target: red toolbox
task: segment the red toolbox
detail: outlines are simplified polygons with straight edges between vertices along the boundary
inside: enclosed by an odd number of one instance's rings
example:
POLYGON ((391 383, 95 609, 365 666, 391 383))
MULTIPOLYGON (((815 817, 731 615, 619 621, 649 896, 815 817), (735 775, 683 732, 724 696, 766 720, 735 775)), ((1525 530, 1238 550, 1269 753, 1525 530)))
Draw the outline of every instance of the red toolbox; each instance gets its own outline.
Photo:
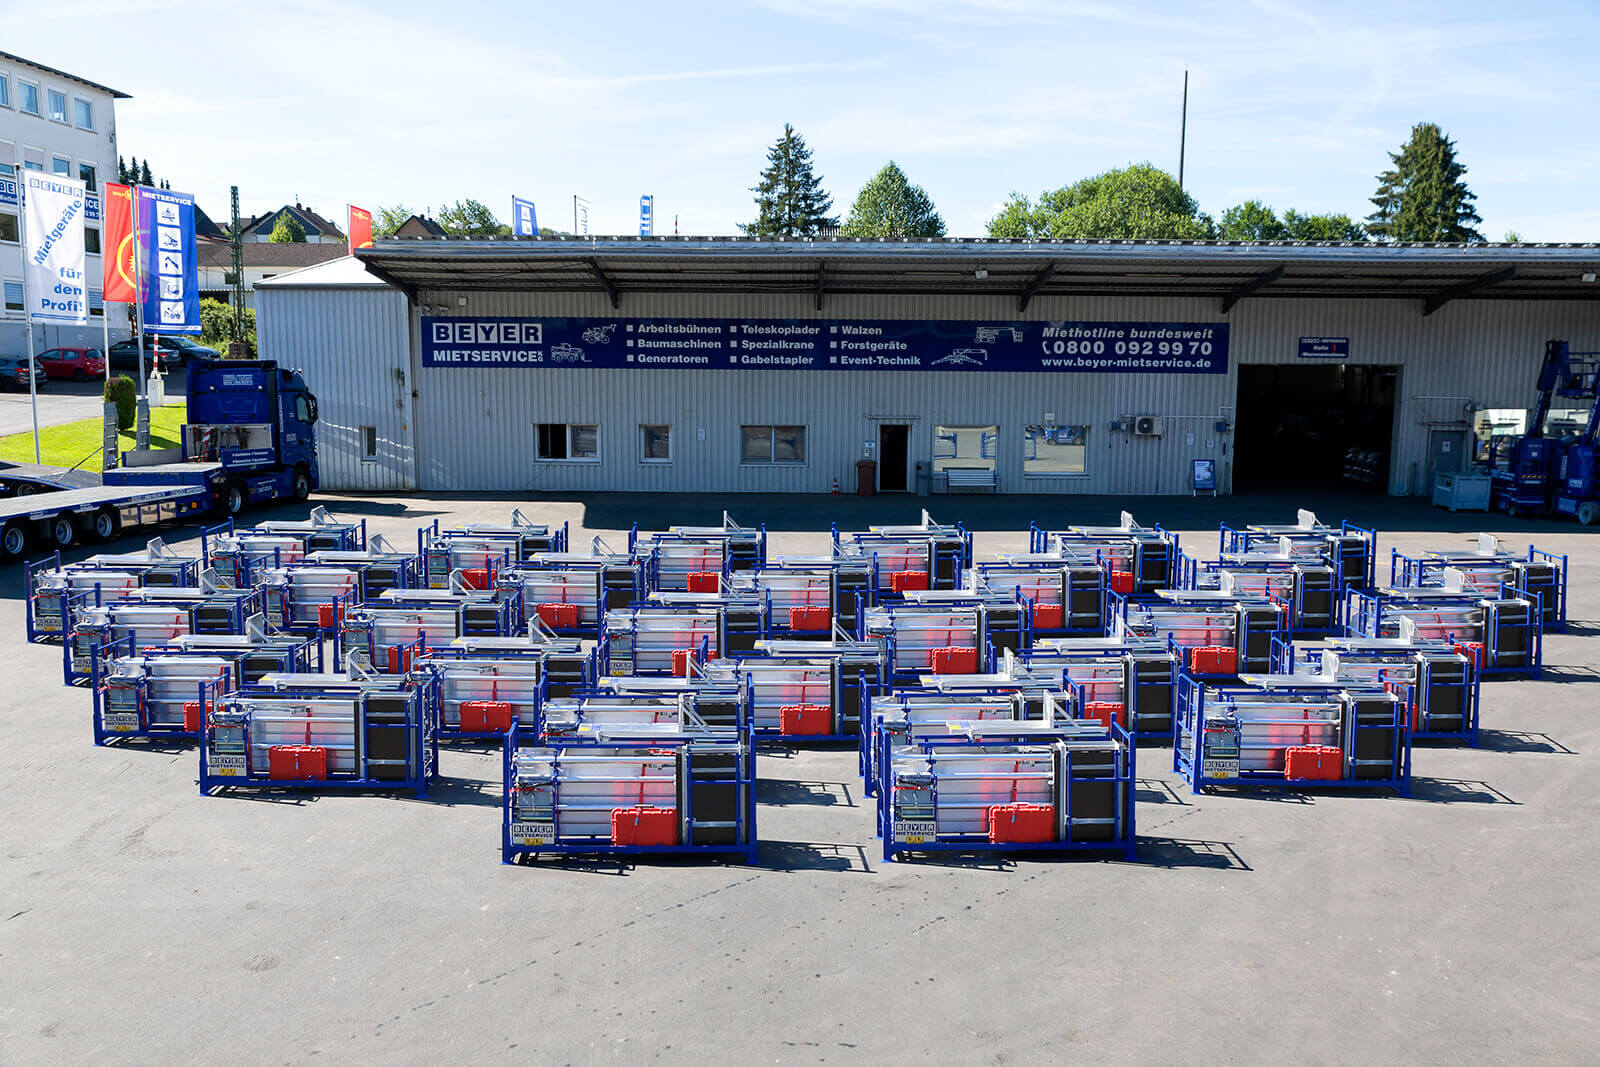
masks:
POLYGON ((1231 675, 1237 672, 1237 650, 1233 648, 1211 646, 1192 648, 1189 654, 1189 671, 1197 675, 1231 675))
POLYGON ((686 588, 689 593, 717 593, 720 588, 720 575, 716 572, 689 572, 687 576, 686 588))
POLYGON ((963 674, 974 674, 978 672, 978 654, 976 648, 966 647, 950 647, 933 650, 931 661, 932 674, 944 675, 963 674))
POLYGON ((1134 576, 1132 572, 1113 570, 1110 577, 1110 588, 1112 592, 1124 595, 1131 594, 1134 590, 1134 576))
POLYGON ((463 701, 460 706, 460 728, 462 732, 475 733, 503 733, 510 728, 513 707, 507 702, 493 700, 463 701))
POLYGON ((825 735, 831 731, 831 713, 827 707, 806 703, 785 706, 780 707, 780 733, 786 736, 825 735))
POLYGON ((927 571, 900 571, 889 574, 891 592, 902 593, 907 591, 926 590, 929 588, 927 571))
POLYGON ((490 581, 488 568, 466 568, 461 571, 463 585, 468 589, 479 590, 488 590, 490 581))
POLYGON ((1285 778, 1293 780, 1339 780, 1343 778, 1343 751, 1337 747, 1323 746, 1299 746, 1286 749, 1285 760, 1285 778))
MULTIPOLYGON (((691 659, 691 652, 687 650, 676 650, 671 653, 672 674, 676 677, 688 677, 688 665, 691 659)), ((707 659, 713 660, 718 658, 716 650, 708 650, 707 659)))
POLYGON ((613 846, 631 846, 640 847, 677 845, 677 813, 671 809, 645 806, 611 809, 611 837, 613 846))
POLYGON ((569 630, 578 627, 579 611, 578 605, 563 603, 546 603, 536 606, 536 613, 541 623, 546 627, 553 630, 569 630))
POLYGON ((396 645, 389 648, 388 653, 388 663, 389 673, 399 674, 408 672, 411 667, 413 648, 396 645))
POLYGON ((318 625, 320 629, 331 630, 335 628, 342 618, 343 614, 342 606, 331 603, 318 604, 318 625))
POLYGON ((993 844, 1028 843, 1041 843, 1055 840, 1055 808, 1051 805, 1024 803, 1013 803, 992 806, 987 809, 989 842, 993 844))
POLYGON ((1485 644, 1481 642, 1455 642, 1453 646, 1453 651, 1468 658, 1472 663, 1474 668, 1479 670, 1483 667, 1485 654, 1485 644))
POLYGON ((205 719, 199 701, 185 702, 183 706, 183 728, 186 733, 200 733, 205 726, 205 719))
POLYGON ((273 780, 323 780, 327 779, 327 749, 321 746, 303 745, 278 745, 269 747, 269 777, 273 780))
POLYGON ((1035 604, 1033 608, 1033 627, 1037 630, 1051 630, 1060 629, 1063 624, 1063 606, 1058 604, 1035 604))
POLYGON ((1083 719, 1097 721, 1108 727, 1114 722, 1120 726, 1124 726, 1125 706, 1122 702, 1096 702, 1092 701, 1085 704, 1083 719))
POLYGON ((805 606, 789 608, 789 626, 791 631, 800 632, 828 632, 831 628, 831 613, 826 606, 805 606))

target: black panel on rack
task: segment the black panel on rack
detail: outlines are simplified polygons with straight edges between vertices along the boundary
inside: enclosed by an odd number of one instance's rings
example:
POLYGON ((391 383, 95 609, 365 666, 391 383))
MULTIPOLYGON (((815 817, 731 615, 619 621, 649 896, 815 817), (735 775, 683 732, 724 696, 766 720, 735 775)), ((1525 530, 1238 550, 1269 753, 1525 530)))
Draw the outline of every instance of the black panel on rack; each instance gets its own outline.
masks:
POLYGON ((1064 782, 1065 788, 1062 792, 1066 801, 1063 817, 1069 821, 1069 834, 1073 841, 1111 840, 1116 833, 1117 787, 1114 778, 1116 753, 1112 751, 1071 751, 1062 746, 1056 749, 1056 770, 1058 781, 1064 782), (1114 820, 1092 825, 1083 825, 1079 820, 1114 820))
POLYGON ((1067 628, 1100 630, 1104 616, 1104 601, 1102 573, 1098 567, 1067 567, 1063 573, 1063 600, 1066 609, 1063 623, 1067 628))
POLYGON ((500 633, 500 610, 497 604, 490 603, 465 605, 462 610, 462 631, 464 635, 475 636, 493 636, 500 633))
POLYGON ((234 615, 230 607, 225 605, 202 604, 195 608, 193 616, 194 633, 207 634, 227 634, 232 631, 234 615))
POLYGON ((1173 710, 1173 667, 1171 657, 1165 653, 1143 656, 1131 654, 1124 658, 1124 693, 1129 699, 1129 720, 1134 731, 1141 733, 1168 733, 1172 730, 1173 710))
POLYGON ((738 754, 730 751, 709 751, 694 744, 679 749, 677 756, 678 798, 680 816, 692 811, 693 824, 685 838, 687 845, 737 844, 737 821, 740 807, 738 754))

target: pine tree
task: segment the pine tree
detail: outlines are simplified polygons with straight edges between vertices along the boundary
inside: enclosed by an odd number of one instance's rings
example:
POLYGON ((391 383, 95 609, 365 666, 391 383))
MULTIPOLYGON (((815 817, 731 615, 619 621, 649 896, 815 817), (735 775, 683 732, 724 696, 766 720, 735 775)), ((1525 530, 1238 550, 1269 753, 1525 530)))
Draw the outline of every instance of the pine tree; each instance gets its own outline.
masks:
POLYGON ((124 185, 127 181, 127 168, 121 155, 119 155, 117 163, 118 183, 124 185))
POLYGON ((148 159, 141 165, 139 183, 147 187, 151 187, 155 185, 155 181, 148 165, 148 159))
POLYGON ((126 179, 126 184, 137 184, 139 179, 139 164, 137 158, 130 156, 126 179))
POLYGON ((786 122, 783 134, 768 151, 768 165, 762 172, 759 184, 750 191, 757 193, 758 218, 753 222, 739 226, 747 236, 788 238, 818 236, 822 230, 838 227, 838 218, 827 215, 834 201, 822 188, 820 176, 813 174, 812 153, 801 136, 786 122))
POLYGON ((912 184, 898 165, 891 160, 861 189, 841 231, 842 235, 850 237, 942 237, 946 231, 945 223, 925 190, 920 186, 912 184))
POLYGON ((1415 124, 1409 139, 1399 152, 1389 154, 1394 167, 1378 175, 1379 187, 1372 201, 1376 210, 1368 219, 1368 232, 1382 240, 1433 242, 1476 242, 1485 239, 1473 225, 1482 221, 1474 206, 1476 198, 1463 180, 1468 168, 1456 160, 1455 146, 1435 123, 1415 124))

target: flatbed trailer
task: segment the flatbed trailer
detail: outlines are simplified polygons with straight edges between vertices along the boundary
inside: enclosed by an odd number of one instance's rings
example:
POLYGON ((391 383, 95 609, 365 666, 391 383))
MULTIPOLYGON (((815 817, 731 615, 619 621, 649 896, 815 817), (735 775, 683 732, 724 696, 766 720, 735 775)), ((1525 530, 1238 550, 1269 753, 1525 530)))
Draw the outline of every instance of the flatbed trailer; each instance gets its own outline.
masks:
MULTIPOLYGON (((174 485, 118 485, 60 490, 0 499, 0 560, 20 559, 31 543, 41 543, 53 549, 64 549, 82 540, 108 541, 126 530, 172 522, 202 514, 212 506, 212 496, 205 482, 174 485)), ((220 464, 188 464, 187 468, 219 468, 220 464)))

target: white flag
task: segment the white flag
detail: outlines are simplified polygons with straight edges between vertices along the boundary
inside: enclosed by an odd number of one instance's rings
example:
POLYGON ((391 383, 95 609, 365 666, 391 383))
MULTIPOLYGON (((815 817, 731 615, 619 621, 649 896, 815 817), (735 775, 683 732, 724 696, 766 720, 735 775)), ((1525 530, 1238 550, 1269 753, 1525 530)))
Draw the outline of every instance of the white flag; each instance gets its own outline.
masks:
POLYGON ((35 321, 87 325, 84 223, 87 193, 83 181, 25 170, 24 213, 26 236, 24 263, 29 316, 35 321))

